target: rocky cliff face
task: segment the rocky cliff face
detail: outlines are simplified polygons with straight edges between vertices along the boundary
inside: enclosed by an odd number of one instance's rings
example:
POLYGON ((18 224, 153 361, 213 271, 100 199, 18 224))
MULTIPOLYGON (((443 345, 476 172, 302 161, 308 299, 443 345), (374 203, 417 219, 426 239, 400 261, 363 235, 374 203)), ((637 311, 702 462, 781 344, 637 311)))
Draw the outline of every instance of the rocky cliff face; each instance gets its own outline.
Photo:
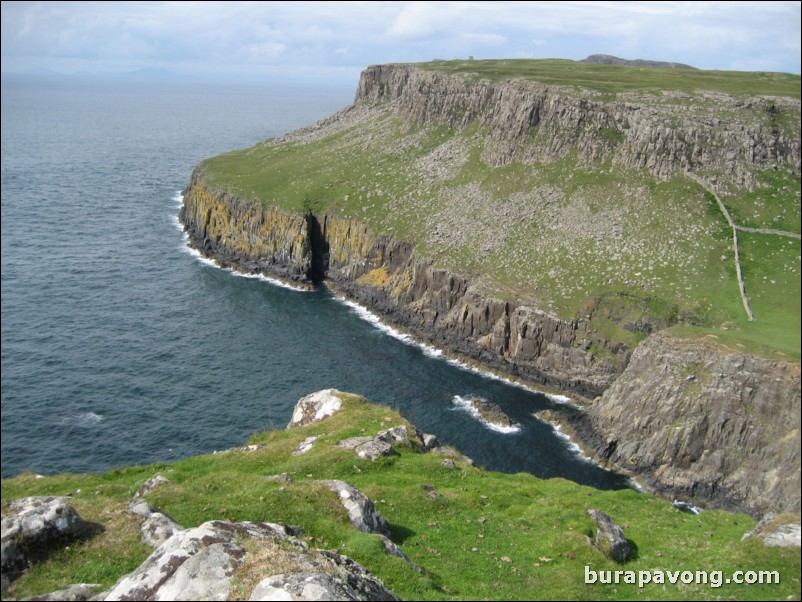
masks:
POLYGON ((203 184, 200 172, 196 172, 185 192, 181 217, 193 246, 226 267, 288 279, 306 286, 324 278, 336 289, 425 340, 489 366, 540 384, 569 391, 591 398, 603 392, 623 369, 629 356, 628 346, 599 337, 585 320, 564 320, 524 305, 486 298, 464 277, 434 266, 430 260, 418 257, 410 244, 385 235, 379 236, 359 222, 330 215, 292 214, 275 208, 263 209, 256 203, 247 203, 225 193, 210 190, 203 184), (610 351, 605 357, 598 357, 589 351, 592 345, 610 351))
POLYGON ((582 162, 611 161, 615 165, 647 170, 663 180, 679 172, 711 170, 724 174, 721 179, 737 186, 751 188, 754 184, 754 169, 784 164, 798 171, 800 162, 800 143, 798 135, 789 135, 776 125, 779 114, 799 115, 801 101, 788 98, 756 99, 744 100, 722 94, 709 93, 701 98, 666 92, 659 96, 629 94, 611 101, 564 88, 520 80, 495 83, 418 69, 407 65, 376 65, 364 70, 355 100, 372 102, 391 101, 405 119, 419 125, 441 122, 459 130, 475 123, 487 128, 488 141, 481 159, 493 166, 505 165, 516 160, 526 163, 555 161, 575 150, 582 162))
POLYGON ((606 392, 585 412, 576 416, 574 424, 581 437, 600 457, 641 475, 658 491, 760 516, 770 510, 800 513, 800 367, 798 363, 766 359, 724 349, 709 341, 690 341, 659 333, 650 337, 636 349, 626 370, 606 392))

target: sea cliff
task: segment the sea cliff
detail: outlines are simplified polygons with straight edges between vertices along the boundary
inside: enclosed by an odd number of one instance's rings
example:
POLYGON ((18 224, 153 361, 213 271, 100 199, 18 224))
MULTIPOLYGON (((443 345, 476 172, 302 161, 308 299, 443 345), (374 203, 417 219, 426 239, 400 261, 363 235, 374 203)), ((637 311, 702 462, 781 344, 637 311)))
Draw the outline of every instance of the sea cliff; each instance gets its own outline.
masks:
MULTIPOLYGON (((355 211, 352 192, 337 193, 338 178, 320 186, 325 198, 304 197, 302 202, 275 200, 236 188, 205 162, 196 169, 186 190, 180 216, 192 246, 224 265, 283 278, 308 287, 320 281, 422 339, 481 364, 538 384, 570 391, 588 403, 576 425, 584 440, 601 458, 644 475, 655 489, 701 502, 748 512, 799 510, 800 379, 798 362, 760 359, 696 337, 682 338, 658 333, 677 323, 709 325, 711 317, 661 301, 652 290, 656 281, 626 281, 628 288, 611 306, 608 293, 596 295, 570 316, 543 306, 533 294, 494 294, 486 272, 456 268, 454 258, 428 256, 433 235, 445 240, 484 235, 476 198, 450 204, 450 224, 473 217, 472 230, 442 229, 444 212, 434 214, 430 237, 399 236, 386 217, 361 219, 358 214, 374 215, 377 198, 393 197, 392 188, 369 190, 355 211)), ((397 158, 411 143, 426 145, 426 128, 444 127, 482 141, 472 160, 457 133, 418 164, 422 184, 453 175, 459 166, 475 159, 492 168, 549 165, 574 156, 579 169, 605 169, 648 174, 650 188, 701 172, 719 192, 758 189, 763 169, 780 169, 799 179, 800 141, 788 124, 799 123, 799 99, 784 97, 746 97, 715 93, 614 94, 612 99, 598 92, 515 80, 499 83, 405 65, 373 66, 362 73, 354 104, 332 117, 262 146, 289 154, 348 134, 356 145, 408 135, 412 142, 392 143, 387 154, 397 158)), ((540 190, 530 217, 496 211, 501 221, 484 224, 486 231, 498 231, 508 220, 538 222, 540 206, 550 211, 563 193, 540 190)), ((717 217, 703 207, 708 225, 693 234, 714 239, 717 217)), ((690 178, 681 194, 702 194, 690 178)), ((582 236, 571 225, 559 222, 566 236, 582 236)), ((383 207, 408 211, 397 197, 383 207)), ((640 180, 630 188, 648 199, 640 180)), ((499 250, 490 242, 486 255, 499 250)), ((426 212, 425 198, 416 208, 426 212)), ((605 222, 604 213, 591 223, 605 222)))

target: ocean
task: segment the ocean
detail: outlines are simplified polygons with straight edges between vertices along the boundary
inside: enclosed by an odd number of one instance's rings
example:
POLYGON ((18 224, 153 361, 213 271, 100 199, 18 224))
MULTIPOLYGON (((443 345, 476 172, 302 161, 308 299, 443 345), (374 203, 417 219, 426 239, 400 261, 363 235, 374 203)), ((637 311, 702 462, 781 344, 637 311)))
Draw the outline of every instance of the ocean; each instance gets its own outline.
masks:
POLYGON ((218 268, 189 249, 177 219, 181 193, 195 165, 204 158, 250 145, 320 119, 350 103, 354 86, 226 86, 2 76, 2 477, 21 473, 96 472, 129 465, 171 461, 243 444, 253 432, 285 427, 298 398, 329 386, 362 394, 370 400, 397 410, 420 428, 455 446, 487 469, 566 478, 603 489, 628 487, 627 478, 604 470, 580 455, 575 444, 532 415, 541 409, 560 409, 563 400, 472 371, 382 325, 365 309, 339 300, 324 288, 306 293, 218 268), (495 430, 469 411, 464 400, 475 396, 499 404, 517 426, 495 430))

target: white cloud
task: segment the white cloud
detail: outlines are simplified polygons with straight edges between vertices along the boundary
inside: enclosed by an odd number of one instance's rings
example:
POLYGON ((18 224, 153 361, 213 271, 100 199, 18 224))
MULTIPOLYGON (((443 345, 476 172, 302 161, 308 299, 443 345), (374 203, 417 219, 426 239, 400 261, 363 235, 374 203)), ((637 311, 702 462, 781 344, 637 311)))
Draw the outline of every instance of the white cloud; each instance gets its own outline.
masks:
POLYGON ((101 70, 123 70, 150 67, 197 72, 242 73, 270 62, 290 73, 334 71, 333 67, 354 70, 371 63, 427 60, 435 56, 447 57, 477 55, 494 58, 532 55, 581 59, 591 53, 621 54, 627 58, 650 58, 679 61, 709 68, 728 68, 752 64, 764 69, 799 72, 800 2, 650 2, 642 1, 618 2, 597 0, 524 2, 498 1, 405 2, 23 2, 2 3, 2 68, 18 70, 41 67, 101 70))

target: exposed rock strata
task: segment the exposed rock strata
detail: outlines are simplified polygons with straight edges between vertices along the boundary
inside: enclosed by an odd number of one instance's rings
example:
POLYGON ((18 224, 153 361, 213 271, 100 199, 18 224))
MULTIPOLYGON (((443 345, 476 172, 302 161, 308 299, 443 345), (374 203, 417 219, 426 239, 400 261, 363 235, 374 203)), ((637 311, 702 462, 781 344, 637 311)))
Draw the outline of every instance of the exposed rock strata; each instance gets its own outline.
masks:
POLYGON ((594 94, 557 86, 547 86, 530 81, 514 80, 499 83, 421 70, 411 65, 373 65, 361 74, 356 101, 393 102, 396 111, 408 121, 418 125, 445 123, 459 131, 476 122, 487 129, 488 140, 481 158, 490 165, 501 166, 516 160, 526 163, 555 161, 576 150, 581 162, 611 161, 615 165, 647 170, 658 178, 665 179, 679 172, 711 169, 724 174, 736 185, 750 187, 754 184, 754 169, 783 164, 798 172, 800 163, 800 141, 798 136, 789 136, 773 125, 767 108, 799 115, 800 100, 788 98, 754 99, 746 100, 722 94, 709 94, 701 100, 694 96, 695 110, 689 110, 687 94, 666 92, 661 96, 630 94, 611 100, 594 98, 594 94), (704 106, 705 101, 714 102, 714 110, 704 106), (743 121, 744 110, 751 114, 750 120, 743 121))
POLYGON ((222 192, 211 191, 202 183, 202 173, 197 169, 185 194, 181 217, 193 246, 226 266, 237 266, 246 271, 287 278, 296 282, 311 283, 315 278, 312 268, 319 253, 328 283, 342 293, 381 314, 386 320, 411 330, 416 336, 476 361, 539 384, 571 391, 592 398, 605 390, 625 366, 629 356, 628 346, 600 337, 585 319, 564 320, 527 305, 487 298, 476 289, 470 279, 436 267, 430 260, 418 257, 410 244, 385 235, 378 235, 361 223, 332 216, 294 215, 275 209, 261 210, 256 203, 249 205, 222 192), (310 222, 318 222, 325 244, 325 250, 313 245, 310 222), (591 346, 610 352, 601 358, 590 351, 591 346))
POLYGON ((601 458, 640 474, 657 490, 694 500, 705 500, 715 506, 749 513, 757 518, 770 511, 800 513, 800 367, 797 363, 766 359, 724 349, 714 344, 680 339, 663 332, 650 337, 637 348, 624 374, 585 412, 573 415, 572 422, 583 441, 601 458))

